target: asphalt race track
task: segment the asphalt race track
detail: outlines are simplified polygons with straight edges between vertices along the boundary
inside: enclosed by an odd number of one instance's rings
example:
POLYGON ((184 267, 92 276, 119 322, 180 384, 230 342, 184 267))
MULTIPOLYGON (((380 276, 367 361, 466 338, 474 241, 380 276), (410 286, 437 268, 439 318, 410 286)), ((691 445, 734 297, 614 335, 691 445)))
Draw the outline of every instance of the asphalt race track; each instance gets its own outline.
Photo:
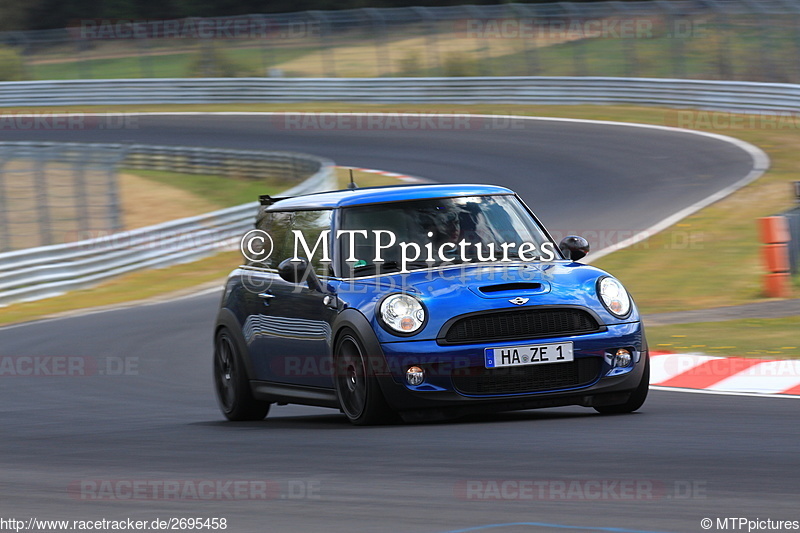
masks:
MULTIPOLYGON (((640 413, 604 417, 582 408, 564 408, 475 417, 446 423, 354 428, 337 411, 293 406, 274 408, 265 422, 225 423, 215 404, 211 381, 211 332, 218 294, 202 294, 176 301, 0 329, 0 410, 4 437, 0 443, 0 517, 81 520, 121 519, 148 520, 180 517, 227 518, 228 532, 402 532, 499 531, 505 532, 596 531, 700 532, 702 518, 799 519, 800 465, 797 400, 653 391, 640 413), (30 376, 11 375, 31 361, 42 365, 30 376), (166 485, 180 487, 181 499, 165 496, 166 485)), ((448 131, 283 131, 259 117, 140 117, 137 130, 4 132, 4 140, 121 141, 304 151, 330 157, 339 164, 378 168, 448 181, 496 182, 517 189, 552 229, 639 230, 742 178, 752 169, 751 157, 736 147, 713 139, 655 130, 555 122, 529 122, 523 130, 448 131)))

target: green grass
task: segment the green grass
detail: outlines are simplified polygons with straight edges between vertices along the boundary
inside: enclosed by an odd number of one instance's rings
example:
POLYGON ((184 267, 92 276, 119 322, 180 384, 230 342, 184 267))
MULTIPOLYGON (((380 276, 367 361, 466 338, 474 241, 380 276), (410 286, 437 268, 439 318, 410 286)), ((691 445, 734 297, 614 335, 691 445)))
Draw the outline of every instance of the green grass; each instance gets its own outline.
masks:
MULTIPOLYGON (((290 186, 278 180, 262 179, 257 181, 239 178, 230 178, 216 175, 194 174, 122 168, 122 173, 135 175, 157 183, 168 185, 180 189, 197 196, 222 208, 239 205, 257 200, 259 195, 267 194, 274 195, 284 191, 290 186)), ((401 183, 397 180, 376 174, 354 171, 354 179, 360 187, 367 187, 401 183)), ((337 177, 340 187, 344 188, 349 180, 349 174, 344 168, 337 168, 337 177)))
POLYGON ((695 323, 667 326, 647 327, 647 336, 651 350, 671 351, 680 353, 699 352, 710 355, 733 355, 774 359, 791 358, 800 358, 800 338, 797 333, 800 329, 800 316, 768 319, 744 319, 718 322, 695 323))
POLYGON ((188 53, 178 53, 141 59, 137 56, 103 59, 90 59, 82 60, 78 59, 54 63, 33 64, 29 66, 33 78, 41 80, 78 79, 121 79, 146 77, 144 65, 149 63, 151 67, 149 77, 184 77, 188 75, 188 66, 194 54, 188 53))
POLYGON ((275 179, 264 178, 259 181, 240 178, 230 178, 222 176, 201 174, 189 174, 172 172, 121 168, 120 172, 138 176, 154 182, 172 186, 178 188, 216 204, 221 208, 239 205, 257 200, 259 195, 266 194, 275 194, 286 189, 290 186, 275 179))

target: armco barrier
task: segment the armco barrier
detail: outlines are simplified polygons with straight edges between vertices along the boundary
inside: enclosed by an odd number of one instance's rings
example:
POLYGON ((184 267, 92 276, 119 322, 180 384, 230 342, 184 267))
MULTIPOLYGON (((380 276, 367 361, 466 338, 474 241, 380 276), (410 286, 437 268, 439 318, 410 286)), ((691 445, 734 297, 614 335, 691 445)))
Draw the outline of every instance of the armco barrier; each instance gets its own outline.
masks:
POLYGON ((406 103, 620 104, 717 109, 745 112, 752 111, 800 111, 800 85, 733 81, 713 81, 647 78, 573 77, 450 77, 442 78, 218 78, 34 81, 0 83, 0 107, 170 104, 261 103, 315 101, 406 103))
MULTIPOLYGON (((0 254, 0 306, 15 302, 45 298, 92 285, 115 276, 140 269, 166 266, 194 260, 231 247, 253 225, 259 203, 253 202, 247 204, 126 232, 111 234, 105 237, 63 244, 14 251, 0 254)), ((307 178, 283 193, 293 195, 335 188, 335 175, 333 163, 328 160, 299 154, 273 153, 275 160, 269 161, 270 153, 203 149, 205 160, 214 158, 233 159, 234 154, 243 157, 254 157, 257 153, 264 165, 281 165, 290 160, 304 160, 303 164, 298 163, 294 169, 304 168, 305 174, 294 174, 307 178)), ((180 147, 154 147, 132 146, 131 153, 186 155, 180 147)), ((175 161, 184 164, 186 158, 176 157, 175 161)))
POLYGON ((231 177, 249 178, 255 180, 269 178, 290 182, 297 181, 299 177, 310 176, 320 169, 322 164, 320 159, 309 155, 286 152, 265 152, 248 150, 210 149, 205 147, 131 145, 127 149, 127 154, 120 166, 130 168, 150 170, 162 170, 193 174, 207 174, 231 177))

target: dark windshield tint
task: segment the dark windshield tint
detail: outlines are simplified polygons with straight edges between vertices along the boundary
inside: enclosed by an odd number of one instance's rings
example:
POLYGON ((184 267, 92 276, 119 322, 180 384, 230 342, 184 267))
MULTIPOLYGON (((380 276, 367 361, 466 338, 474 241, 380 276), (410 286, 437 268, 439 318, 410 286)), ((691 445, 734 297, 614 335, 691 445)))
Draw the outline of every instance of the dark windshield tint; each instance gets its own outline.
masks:
POLYGON ((541 245, 548 240, 531 216, 513 195, 497 195, 417 200, 387 204, 378 204, 342 209, 341 230, 367 230, 367 236, 355 235, 352 249, 349 238, 340 238, 342 271, 346 275, 362 276, 399 270, 405 254, 407 270, 453 263, 500 260, 504 253, 500 243, 514 243, 507 248, 506 258, 515 259, 522 243, 532 243, 538 256, 541 245), (409 261, 416 250, 407 243, 416 244, 420 249, 419 256, 409 261), (389 233, 394 236, 394 244, 389 246, 392 239, 389 233), (405 252, 402 243, 406 243, 405 252))

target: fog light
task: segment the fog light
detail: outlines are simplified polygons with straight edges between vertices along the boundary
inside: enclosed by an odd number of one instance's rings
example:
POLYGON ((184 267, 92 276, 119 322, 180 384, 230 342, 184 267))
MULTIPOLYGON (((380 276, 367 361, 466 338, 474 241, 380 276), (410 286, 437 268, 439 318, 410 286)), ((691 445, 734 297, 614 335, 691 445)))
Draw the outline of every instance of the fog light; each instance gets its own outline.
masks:
POLYGON ((414 386, 420 385, 424 380, 424 373, 423 369, 417 366, 412 366, 407 369, 406 374, 406 380, 409 385, 414 386))
POLYGON ((617 350, 615 354, 614 361, 614 367, 627 367, 631 364, 632 358, 630 351, 626 349, 622 348, 617 350))

